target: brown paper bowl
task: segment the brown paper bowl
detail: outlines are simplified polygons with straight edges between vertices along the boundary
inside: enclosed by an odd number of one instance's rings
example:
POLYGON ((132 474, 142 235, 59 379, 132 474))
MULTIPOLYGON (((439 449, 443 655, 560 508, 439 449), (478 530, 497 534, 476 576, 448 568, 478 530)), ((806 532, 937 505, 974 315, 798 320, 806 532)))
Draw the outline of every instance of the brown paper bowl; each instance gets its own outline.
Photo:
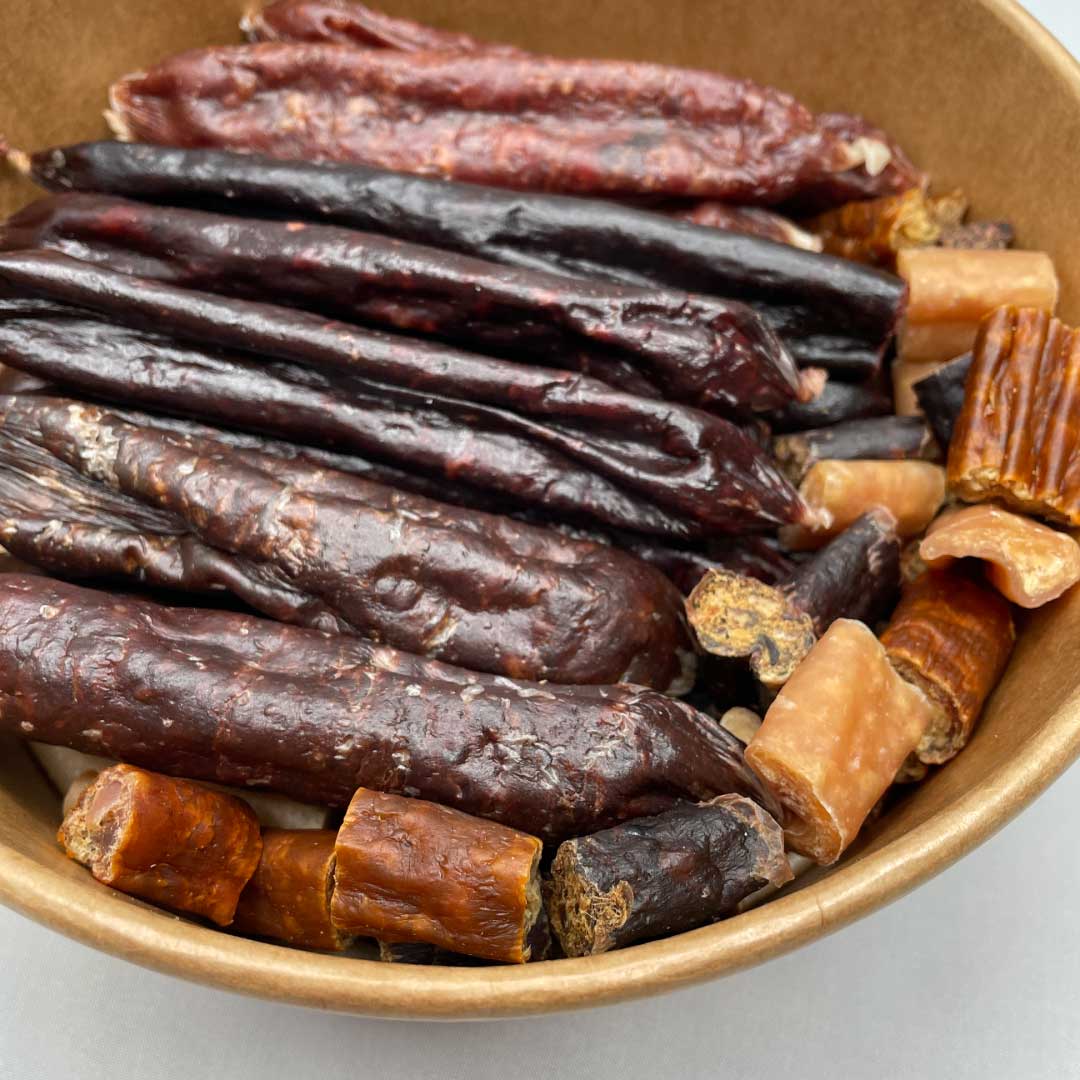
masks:
MULTIPOLYGON (((496 969, 428 969, 311 954, 245 940, 188 923, 105 889, 64 858, 54 842, 59 801, 18 744, 5 743, 0 754, 0 899, 33 918, 87 943, 156 969, 266 998, 389 1017, 478 1018, 559 1010, 644 996, 738 970, 813 940, 886 903, 948 866, 1014 816, 1064 770, 1080 749, 1080 593, 1036 615, 1023 632, 1014 659, 969 748, 872 829, 836 868, 801 879, 798 887, 772 903, 713 927, 599 957, 496 969)), ((843 4, 820 0, 554 0, 541 4, 495 0, 388 0, 383 6, 442 24, 555 52, 650 59, 721 69, 777 84, 819 108, 859 110, 892 131, 940 186, 963 184, 981 216, 1007 216, 1017 224, 1021 245, 1051 251, 1063 281, 1062 314, 1080 321, 1080 262, 1072 249, 1080 194, 1080 68, 1034 21, 1008 0, 864 0, 843 4)), ((112 78, 183 47, 234 40, 242 0, 56 0, 51 4, 0 3, 0 70, 5 74, 0 129, 15 145, 35 147, 99 135, 105 86, 112 78)), ((13 182, 0 187, 0 209, 12 209, 31 193, 13 182)))

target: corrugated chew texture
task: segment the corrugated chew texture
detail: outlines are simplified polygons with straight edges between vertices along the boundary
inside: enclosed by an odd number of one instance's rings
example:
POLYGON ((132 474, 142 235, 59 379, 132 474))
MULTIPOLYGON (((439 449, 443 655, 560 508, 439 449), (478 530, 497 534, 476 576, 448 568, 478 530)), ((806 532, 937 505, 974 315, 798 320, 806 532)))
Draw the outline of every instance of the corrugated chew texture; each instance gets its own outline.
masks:
POLYGON ((1004 306, 987 319, 981 326, 967 383, 965 404, 954 430, 948 461, 948 479, 951 490, 968 502, 1000 499, 1012 507, 1067 524, 1080 524, 1080 334, 1041 310, 1004 306))

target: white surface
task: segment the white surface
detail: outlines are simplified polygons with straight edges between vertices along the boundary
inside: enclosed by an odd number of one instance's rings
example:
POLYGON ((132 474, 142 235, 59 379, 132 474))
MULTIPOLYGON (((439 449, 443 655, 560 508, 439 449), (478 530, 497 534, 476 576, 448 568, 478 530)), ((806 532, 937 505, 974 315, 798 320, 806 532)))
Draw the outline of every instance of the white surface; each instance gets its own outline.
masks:
MULTIPOLYGON (((217 1078, 262 1080, 380 1076, 394 1080, 587 1077, 591 1080, 720 1077, 911 1080, 1057 1080, 1080 1075, 1080 976, 1080 856, 1074 823, 1080 816, 1080 765, 1017 821, 960 864, 897 904, 815 945, 734 978, 660 999, 577 1014, 498 1024, 446 1025, 367 1021, 269 1004, 182 983, 93 952, 0 908, 0 1080, 159 1080, 217 1078)), ((1079 0, 1031 0, 1028 7, 1074 51, 1080 53, 1079 0)))

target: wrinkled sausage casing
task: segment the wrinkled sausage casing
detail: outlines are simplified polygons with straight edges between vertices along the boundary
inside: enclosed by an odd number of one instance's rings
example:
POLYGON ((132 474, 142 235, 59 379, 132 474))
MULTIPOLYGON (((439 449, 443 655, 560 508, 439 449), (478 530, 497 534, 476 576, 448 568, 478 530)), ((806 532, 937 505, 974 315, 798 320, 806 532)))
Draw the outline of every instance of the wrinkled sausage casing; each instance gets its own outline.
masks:
POLYGON ((122 421, 100 408, 54 397, 0 397, 0 539, 11 552, 64 577, 130 578, 142 585, 208 593, 224 588, 270 616, 338 633, 355 633, 421 654, 500 674, 573 683, 633 682, 685 691, 693 656, 677 590, 655 569, 615 549, 477 511, 465 511, 309 463, 235 448, 216 441, 122 421))
POLYGON ((621 393, 581 375, 504 361, 330 321, 309 313, 163 285, 51 252, 0 253, 0 282, 14 297, 0 300, 0 354, 5 362, 93 396, 203 418, 375 458, 412 471, 443 476, 451 485, 503 497, 574 520, 593 519, 609 526, 685 539, 713 533, 756 530, 802 518, 806 510, 793 489, 742 430, 722 418, 691 408, 621 393), (68 305, 92 309, 93 317, 68 305))
POLYGON ((269 43, 190 50, 116 82, 110 90, 110 122, 124 140, 262 151, 278 157, 359 162, 398 170, 514 188, 550 191, 715 197, 739 203, 775 203, 798 199, 804 208, 904 190, 922 177, 887 136, 858 118, 839 114, 816 116, 783 92, 714 73, 623 61, 571 60, 542 56, 360 50, 320 44, 269 43), (885 166, 871 173, 865 163, 872 157, 885 166))
POLYGON ((102 141, 44 150, 30 158, 31 176, 52 190, 100 192, 162 203, 226 207, 235 213, 327 222, 476 256, 502 264, 653 289, 660 286, 740 300, 750 305, 778 335, 799 364, 823 366, 838 377, 862 378, 875 370, 904 310, 907 288, 900 278, 842 259, 800 250, 759 238, 676 220, 669 216, 611 202, 455 183, 357 165, 277 160, 261 155, 102 141))
MULTIPOLYGON (((257 817, 241 799, 188 782, 119 763, 100 772, 64 820, 57 837, 71 857, 88 866, 97 880, 127 893, 176 910, 203 916, 220 925, 231 924, 240 893, 253 873, 260 856, 261 842, 257 817)), ((42 605, 39 619, 50 620, 48 605, 42 605)))
POLYGON ((651 394, 733 414, 778 407, 805 392, 798 371, 781 342, 751 308, 741 302, 654 288, 647 289, 506 266, 430 247, 332 225, 245 218, 79 193, 46 197, 19 212, 0 229, 0 242, 7 249, 47 247, 119 270, 188 287, 307 308, 369 324, 453 341, 469 347, 594 374, 617 389, 651 394))
POLYGON ((541 908, 538 866, 543 845, 536 837, 432 803, 360 788, 351 801, 336 842, 337 864, 331 916, 338 929, 387 941, 424 941, 453 951, 504 962, 521 963, 530 959, 529 934, 541 908))
POLYGON ((244 615, 196 609, 169 609, 143 600, 119 597, 40 577, 0 576, 0 730, 114 757, 168 773, 276 791, 313 804, 345 806, 359 785, 429 799, 556 841, 636 816, 658 812, 681 800, 697 801, 728 793, 744 793, 770 810, 776 805, 743 761, 740 745, 710 719, 664 694, 629 685, 562 687, 478 674, 345 636, 336 637, 244 615))

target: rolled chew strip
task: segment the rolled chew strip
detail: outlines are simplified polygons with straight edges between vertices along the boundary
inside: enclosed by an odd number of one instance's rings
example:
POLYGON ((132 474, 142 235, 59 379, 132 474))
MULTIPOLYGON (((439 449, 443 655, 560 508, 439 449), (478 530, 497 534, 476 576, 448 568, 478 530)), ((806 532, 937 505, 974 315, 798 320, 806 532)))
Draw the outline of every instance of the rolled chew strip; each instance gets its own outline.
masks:
POLYGON ((923 560, 930 568, 942 568, 958 558, 974 558, 985 563, 988 577, 997 590, 1014 603, 1026 608, 1036 608, 1059 597, 1080 579, 1080 545, 1072 536, 991 504, 982 504, 952 511, 939 517, 931 526, 919 549, 923 560))
POLYGON ((64 820, 57 837, 70 857, 87 866, 98 881, 124 892, 177 911, 200 915, 224 927, 232 922, 239 897, 258 864, 262 845, 256 816, 244 802, 187 781, 120 764, 102 771, 64 820))
POLYGON ((1011 508, 1074 526, 1080 525, 1080 447, 1076 419, 1080 405, 1080 332, 1038 310, 1003 306, 982 323, 965 386, 964 405, 956 422, 948 458, 949 488, 968 503, 1001 500, 1011 508))
POLYGON ((332 922, 340 930, 385 941, 422 941, 454 951, 498 961, 524 963, 530 956, 528 937, 541 909, 539 866, 542 844, 535 837, 428 802, 359 788, 353 797, 336 841, 337 868, 331 908, 332 922))
POLYGON ((781 885, 792 878, 779 825, 755 803, 737 796, 723 796, 703 804, 680 806, 655 817, 640 819, 561 844, 552 866, 552 886, 546 903, 555 935, 568 957, 601 953, 640 941, 686 931, 735 913, 741 900, 768 884, 781 885))
POLYGON ((927 572, 907 587, 881 639, 892 665, 907 681, 922 690, 930 706, 930 720, 917 747, 918 760, 928 764, 940 764, 952 758, 967 742, 986 700, 1000 678, 1013 648, 1015 634, 1009 604, 992 590, 952 570, 927 572))
POLYGON ((791 550, 815 550, 841 532, 865 512, 876 507, 888 510, 895 520, 898 535, 905 539, 920 534, 938 512, 946 494, 945 471, 941 466, 922 461, 842 461, 826 460, 815 463, 800 485, 800 493, 817 517, 816 524, 811 526, 798 525, 780 529, 781 542, 791 550))
POLYGON ((795 671, 775 699, 746 751, 747 760, 770 787, 786 809, 785 834, 788 846, 824 865, 835 862, 856 836, 864 821, 921 739, 932 718, 932 708, 924 693, 904 680, 893 668, 880 642, 864 624, 842 618, 833 623, 795 671))
POLYGON ((900 548, 895 521, 887 510, 871 509, 811 558, 798 566, 788 581, 774 587, 726 570, 710 570, 687 599, 687 615, 704 650, 722 657, 748 657, 752 673, 764 686, 774 689, 784 684, 818 639, 838 617, 852 618, 871 623, 886 612, 897 592, 900 573, 900 548))
POLYGON ((327 829, 265 829, 262 835, 262 852, 254 874, 241 894, 232 927, 242 934, 273 939, 304 948, 339 951, 349 946, 351 938, 334 927, 331 920, 331 900, 334 884, 336 831, 327 829))
POLYGON ((1034 308, 1052 314, 1058 298, 1058 281, 1051 258, 1043 252, 928 248, 902 250, 897 257, 898 273, 909 283, 909 302, 897 345, 899 356, 905 361, 944 362, 972 348, 981 320, 1003 304, 1034 308))

